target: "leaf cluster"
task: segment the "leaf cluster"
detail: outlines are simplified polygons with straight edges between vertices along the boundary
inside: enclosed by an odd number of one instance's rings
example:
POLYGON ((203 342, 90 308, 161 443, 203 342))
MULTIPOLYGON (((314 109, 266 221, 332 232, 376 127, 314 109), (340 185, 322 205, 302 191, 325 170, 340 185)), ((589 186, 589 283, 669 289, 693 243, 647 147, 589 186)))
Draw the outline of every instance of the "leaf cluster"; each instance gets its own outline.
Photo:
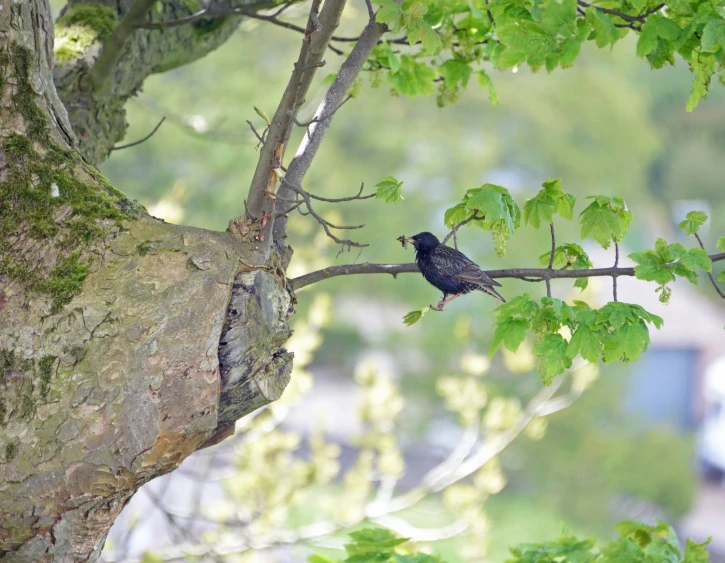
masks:
POLYGON ((674 54, 678 54, 689 64, 694 76, 693 90, 685 106, 690 112, 707 93, 714 73, 723 81, 723 61, 725 54, 725 14, 721 0, 670 0, 663 4, 655 0, 611 0, 603 7, 575 0, 406 0, 399 4, 393 0, 375 0, 379 7, 377 21, 386 24, 393 33, 404 33, 403 38, 395 39, 395 50, 385 41, 375 50, 369 62, 374 86, 382 83, 382 73, 386 76, 394 94, 412 97, 437 93, 438 105, 454 103, 475 73, 479 85, 487 89, 492 103, 497 104, 496 92, 485 67, 489 65, 500 70, 516 68, 525 63, 535 70, 544 68, 548 71, 573 66, 585 41, 592 41, 600 48, 610 47, 630 33, 639 34, 635 52, 655 69, 674 62, 674 54), (399 43, 408 44, 399 54, 399 43))
MULTIPOLYGON (((661 238, 656 241, 654 250, 647 250, 630 254, 630 258, 638 264, 634 269, 635 275, 638 279, 649 281, 655 281, 659 286, 657 290, 660 294, 660 301, 665 302, 669 301, 671 291, 667 285, 675 280, 676 276, 684 277, 694 284, 698 283, 698 270, 702 269, 707 272, 712 272, 712 263, 706 251, 700 248, 687 249, 679 243, 669 244, 661 238)), ((688 223, 685 228, 691 228, 691 224, 688 223)))
POLYGON ((676 533, 672 527, 661 521, 654 525, 633 521, 625 521, 615 527, 620 537, 600 548, 596 547, 594 539, 579 540, 565 530, 557 540, 545 542, 522 544, 510 549, 513 556, 506 563, 557 563, 563 561, 582 563, 629 563, 650 562, 685 563, 708 563, 709 557, 706 547, 710 540, 699 544, 688 539, 683 553, 676 533))
POLYGON ((574 358, 579 355, 588 362, 595 363, 602 359, 606 364, 618 360, 626 362, 636 360, 647 348, 650 342, 648 324, 653 324, 659 329, 663 322, 661 318, 648 312, 639 305, 616 302, 611 302, 599 309, 593 309, 586 303, 577 300, 572 307, 559 299, 544 297, 538 303, 526 294, 513 299, 496 309, 496 327, 489 353, 491 358, 502 344, 511 352, 516 352, 530 331, 535 342, 534 355, 538 357, 538 370, 544 384, 551 384, 554 377, 570 367, 574 358), (572 335, 567 339, 567 332, 572 335))
POLYGON ((501 257, 505 256, 506 243, 520 225, 521 217, 520 208, 507 189, 493 184, 485 184, 481 187, 468 190, 460 203, 446 211, 444 215, 444 223, 451 228, 462 222, 466 221, 478 226, 483 230, 491 232, 496 252, 501 257))

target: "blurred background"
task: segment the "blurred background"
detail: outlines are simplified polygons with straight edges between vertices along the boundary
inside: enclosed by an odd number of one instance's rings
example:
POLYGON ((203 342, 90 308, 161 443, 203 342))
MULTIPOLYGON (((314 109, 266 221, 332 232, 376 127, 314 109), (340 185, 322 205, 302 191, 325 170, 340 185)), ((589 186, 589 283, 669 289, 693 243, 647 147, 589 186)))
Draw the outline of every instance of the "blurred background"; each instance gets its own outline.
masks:
MULTIPOLYGON (((662 331, 652 330, 650 350, 634 365, 581 366, 543 390, 527 343, 517 355, 499 353, 489 361, 494 301, 481 294, 468 295, 409 328, 402 323, 403 314, 435 302, 440 296, 418 275, 337 277, 298 291, 292 350, 296 352, 295 371, 283 400, 240 421, 236 436, 187 460, 179 470, 144 487, 131 501, 111 531, 104 555, 106 561, 200 561, 299 562, 315 551, 337 558, 346 532, 366 521, 387 525, 450 562, 505 561, 509 544, 555 537, 564 521, 577 533, 608 539, 619 520, 661 518, 675 524, 681 534, 700 541, 712 535, 713 561, 725 561, 725 308, 705 279, 697 287, 677 280, 670 305, 659 304, 654 285, 620 278, 619 299, 637 303, 666 320, 662 331)), ((293 214, 289 240, 295 251, 289 278, 330 265, 354 262, 409 262, 414 256, 394 239, 426 230, 444 236, 443 213, 468 190, 489 181, 507 187, 522 205, 548 177, 563 177, 563 188, 581 198, 599 193, 624 197, 635 218, 622 245, 624 254, 653 247, 656 237, 693 246, 675 227, 689 210, 703 210, 711 217, 703 234, 710 253, 725 230, 725 97, 718 85, 691 115, 684 111, 692 80, 685 64, 653 72, 635 56, 635 40, 629 37, 610 52, 588 43, 574 68, 552 73, 491 73, 500 102, 495 108, 475 82, 450 107, 438 108, 434 96, 412 100, 392 97, 386 84, 374 89, 364 75, 360 94, 340 110, 305 183, 308 190, 334 198, 355 193, 363 181, 368 190, 388 174, 404 181, 404 201, 394 206, 373 200, 319 208, 330 221, 368 224, 354 235, 371 246, 342 255, 314 221, 293 214)), ((224 231, 230 218, 241 213, 258 154, 247 120, 264 129, 254 105, 272 116, 297 56, 301 37, 294 32, 247 20, 224 46, 199 62, 150 78, 139 95, 128 103, 129 142, 145 136, 165 116, 161 129, 143 145, 114 152, 101 169, 116 187, 168 222, 224 231)), ((505 259, 495 256, 489 234, 462 229, 458 247, 485 268, 534 267, 550 243, 546 234, 524 226, 509 243, 505 259)), ((601 279, 581 293, 569 279, 553 283, 553 296, 604 305, 611 297, 611 281, 601 279)), ((362 1, 347 7, 340 34, 353 34, 365 19, 362 1)), ((502 292, 507 298, 526 292, 539 297, 544 287, 506 280, 502 292)), ((557 222, 558 241, 579 242, 577 223, 557 222)), ((613 264, 613 252, 584 245, 598 267, 613 264)), ((323 93, 314 86, 300 119, 310 119, 323 93)), ((330 53, 316 83, 338 67, 343 58, 330 53)), ((284 12, 287 19, 304 21, 304 4, 284 12)), ((293 155, 302 133, 297 131, 287 154, 293 155)))

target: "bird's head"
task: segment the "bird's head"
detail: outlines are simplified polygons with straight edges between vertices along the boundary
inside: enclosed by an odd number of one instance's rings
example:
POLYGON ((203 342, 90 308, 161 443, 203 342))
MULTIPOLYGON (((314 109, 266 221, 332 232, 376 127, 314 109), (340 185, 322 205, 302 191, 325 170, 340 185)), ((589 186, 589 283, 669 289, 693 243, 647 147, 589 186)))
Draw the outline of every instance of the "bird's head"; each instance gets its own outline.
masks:
POLYGON ((396 239, 402 242, 413 244, 417 251, 422 252, 430 252, 440 245, 440 242, 436 236, 429 232, 423 232, 411 237, 407 237, 403 236, 396 239))

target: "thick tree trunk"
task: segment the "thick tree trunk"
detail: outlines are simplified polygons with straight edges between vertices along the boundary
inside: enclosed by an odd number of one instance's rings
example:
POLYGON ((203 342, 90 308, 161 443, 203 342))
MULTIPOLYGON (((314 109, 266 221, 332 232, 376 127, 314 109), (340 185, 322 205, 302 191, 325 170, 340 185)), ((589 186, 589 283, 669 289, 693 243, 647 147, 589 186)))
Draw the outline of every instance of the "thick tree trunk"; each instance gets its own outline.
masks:
POLYGON ((229 434, 237 418, 279 397, 289 378, 292 357, 284 349, 293 302, 279 255, 262 265, 251 265, 249 244, 230 235, 171 225, 153 218, 120 194, 72 148, 73 132, 53 85, 53 29, 47 0, 0 0, 0 277, 0 558, 4 561, 96 561, 111 523, 134 492, 146 481, 176 468, 188 454, 229 434))

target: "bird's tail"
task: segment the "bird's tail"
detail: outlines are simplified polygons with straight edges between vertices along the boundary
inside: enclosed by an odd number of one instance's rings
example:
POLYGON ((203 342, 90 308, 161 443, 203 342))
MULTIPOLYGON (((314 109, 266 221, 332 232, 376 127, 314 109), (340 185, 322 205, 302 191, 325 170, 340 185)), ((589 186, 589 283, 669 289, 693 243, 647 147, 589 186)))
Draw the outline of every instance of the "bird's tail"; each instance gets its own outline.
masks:
POLYGON ((484 292, 495 297, 500 300, 504 303, 506 303, 506 301, 493 287, 486 285, 481 285, 480 284, 479 289, 484 292))

